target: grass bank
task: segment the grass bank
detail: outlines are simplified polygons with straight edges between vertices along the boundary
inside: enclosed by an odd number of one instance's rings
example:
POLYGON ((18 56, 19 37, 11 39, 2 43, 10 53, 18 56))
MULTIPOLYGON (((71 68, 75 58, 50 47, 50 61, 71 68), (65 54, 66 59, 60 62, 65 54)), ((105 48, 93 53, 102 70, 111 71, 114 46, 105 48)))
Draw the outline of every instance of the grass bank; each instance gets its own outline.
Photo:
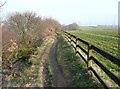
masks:
POLYGON ((25 59, 20 61, 19 61, 15 63, 15 64, 10 71, 10 73, 3 76, 4 77, 3 80, 3 87, 38 87, 38 86, 43 84, 39 82, 42 77, 43 76, 39 76, 39 70, 41 66, 41 61, 42 57, 47 49, 48 47, 49 49, 52 43, 50 41, 46 41, 40 46, 38 46, 30 55, 27 51, 26 53, 26 50, 21 51, 20 58, 25 59), (28 54, 29 55, 29 59, 28 57, 26 61, 25 58, 28 54))
POLYGON ((89 87, 95 88, 102 87, 101 84, 96 81, 89 75, 87 73, 86 67, 84 63, 80 57, 76 56, 76 55, 73 49, 72 48, 63 37, 63 36, 59 34, 58 39, 57 55, 57 60, 61 68, 66 79, 69 86, 74 87, 84 87, 91 88, 89 87))

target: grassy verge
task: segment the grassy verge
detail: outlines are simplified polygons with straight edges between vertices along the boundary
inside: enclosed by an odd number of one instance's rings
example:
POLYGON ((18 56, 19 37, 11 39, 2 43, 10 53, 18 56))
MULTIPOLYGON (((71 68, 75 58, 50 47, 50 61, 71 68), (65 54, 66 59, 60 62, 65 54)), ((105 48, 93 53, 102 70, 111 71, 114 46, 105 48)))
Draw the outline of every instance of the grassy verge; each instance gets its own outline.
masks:
POLYGON ((57 51, 57 57, 58 63, 59 63, 64 75, 67 80, 68 83, 73 87, 93 87, 95 88, 102 87, 101 84, 100 84, 93 79, 92 77, 87 74, 86 67, 84 63, 80 57, 79 59, 78 55, 77 57, 75 53, 69 44, 65 41, 63 37, 59 34, 59 36, 57 51))
POLYGON ((47 74, 47 78, 48 86, 50 87, 54 87, 53 79, 53 75, 52 68, 50 63, 50 59, 48 58, 46 61, 46 66, 48 73, 47 74))
POLYGON ((46 43, 46 45, 42 47, 42 48, 44 51, 42 52, 42 56, 41 56, 41 62, 39 67, 39 73, 38 74, 40 74, 38 75, 38 78, 37 77, 38 85, 39 87, 50 86, 52 85, 52 79, 51 78, 52 77, 51 66, 50 66, 50 61, 49 62, 48 54, 51 47, 51 46, 53 42, 53 40, 50 40, 48 43, 46 43), (47 72, 43 75, 43 72, 44 70, 47 72), (46 55, 46 58, 45 58, 44 57, 42 58, 42 56, 45 56, 46 55), (45 76, 45 78, 43 76, 45 76), (45 61, 43 62, 43 61, 45 61), (44 47, 44 48, 43 47, 44 47), (47 55, 46 54, 47 54, 47 55))
MULTIPOLYGON (((47 41, 45 42, 40 46, 35 49, 34 52, 33 52, 28 56, 30 56, 27 60, 23 60, 16 62, 12 69, 11 68, 11 73, 8 75, 3 76, 6 78, 4 78, 3 87, 37 87, 39 83, 38 82, 39 79, 38 78, 39 70, 41 61, 41 57, 42 57, 46 49, 50 46, 51 42, 47 41)), ((24 53, 20 55, 20 57, 25 53, 23 52, 21 53, 24 53)), ((27 55, 26 51, 25 54, 27 55)))

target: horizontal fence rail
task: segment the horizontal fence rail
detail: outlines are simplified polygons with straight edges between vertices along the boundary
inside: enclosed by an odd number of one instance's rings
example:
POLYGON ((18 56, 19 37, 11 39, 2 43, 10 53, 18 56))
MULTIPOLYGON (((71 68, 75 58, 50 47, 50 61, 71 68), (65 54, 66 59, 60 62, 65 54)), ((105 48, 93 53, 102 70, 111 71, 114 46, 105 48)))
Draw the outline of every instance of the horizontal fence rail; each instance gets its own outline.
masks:
POLYGON ((89 71, 91 70, 95 76, 96 76, 99 81, 103 86, 104 88, 108 88, 108 87, 105 83, 100 77, 97 73, 92 67, 91 64, 91 60, 95 62, 94 63, 102 69, 108 76, 109 77, 119 86, 120 86, 120 78, 119 78, 110 71, 101 63, 92 55, 91 56, 89 51, 92 50, 96 52, 108 60, 112 61, 111 62, 119 67, 120 67, 120 59, 117 58, 102 50, 98 48, 93 45, 91 45, 87 42, 83 40, 82 39, 75 36, 67 32, 63 31, 64 34, 66 39, 68 40, 68 43, 69 41, 74 48, 76 52, 76 54, 80 54, 79 55, 87 65, 88 71, 89 71), (81 46, 76 42, 80 42, 79 41, 83 43, 85 45, 86 45, 88 50, 87 51, 81 46), (87 61, 86 59, 82 54, 82 53, 77 50, 78 47, 81 51, 82 49, 82 52, 86 54, 87 58, 87 61))
POLYGON ((95 51, 103 56, 112 62, 120 67, 120 60, 117 58, 105 52, 100 49, 99 49, 96 47, 92 45, 91 48, 91 49, 95 50, 95 51))

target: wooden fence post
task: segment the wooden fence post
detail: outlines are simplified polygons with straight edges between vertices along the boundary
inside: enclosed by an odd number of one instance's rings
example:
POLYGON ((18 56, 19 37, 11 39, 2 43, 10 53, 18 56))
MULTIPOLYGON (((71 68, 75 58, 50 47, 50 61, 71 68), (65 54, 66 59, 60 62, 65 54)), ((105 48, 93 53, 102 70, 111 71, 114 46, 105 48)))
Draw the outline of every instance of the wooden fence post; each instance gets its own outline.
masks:
POLYGON ((87 71, 89 75, 93 75, 92 74, 90 70, 91 65, 92 61, 91 59, 90 61, 90 50, 91 46, 92 45, 88 44, 88 49, 87 62, 87 71))
POLYGON ((70 34, 70 44, 72 47, 72 36, 70 34))
POLYGON ((77 36, 76 38, 76 42, 75 47, 76 45, 75 49, 76 54, 77 52, 77 36))
POLYGON ((69 36, 66 32, 66 36, 68 43, 69 41, 69 36))
POLYGON ((67 33, 67 39, 69 43, 69 35, 67 33))

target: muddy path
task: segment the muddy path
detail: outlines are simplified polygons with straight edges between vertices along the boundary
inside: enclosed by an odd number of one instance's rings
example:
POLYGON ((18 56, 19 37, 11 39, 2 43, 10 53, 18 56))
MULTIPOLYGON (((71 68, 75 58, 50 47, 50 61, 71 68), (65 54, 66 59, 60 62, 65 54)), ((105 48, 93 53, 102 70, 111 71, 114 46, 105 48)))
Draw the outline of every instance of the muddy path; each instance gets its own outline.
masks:
POLYGON ((49 55, 50 60, 53 73, 53 77, 54 81, 53 79, 55 87, 67 87, 67 84, 65 78, 61 69, 57 61, 56 53, 57 51, 58 38, 56 36, 56 39, 54 43, 51 48, 49 55))

